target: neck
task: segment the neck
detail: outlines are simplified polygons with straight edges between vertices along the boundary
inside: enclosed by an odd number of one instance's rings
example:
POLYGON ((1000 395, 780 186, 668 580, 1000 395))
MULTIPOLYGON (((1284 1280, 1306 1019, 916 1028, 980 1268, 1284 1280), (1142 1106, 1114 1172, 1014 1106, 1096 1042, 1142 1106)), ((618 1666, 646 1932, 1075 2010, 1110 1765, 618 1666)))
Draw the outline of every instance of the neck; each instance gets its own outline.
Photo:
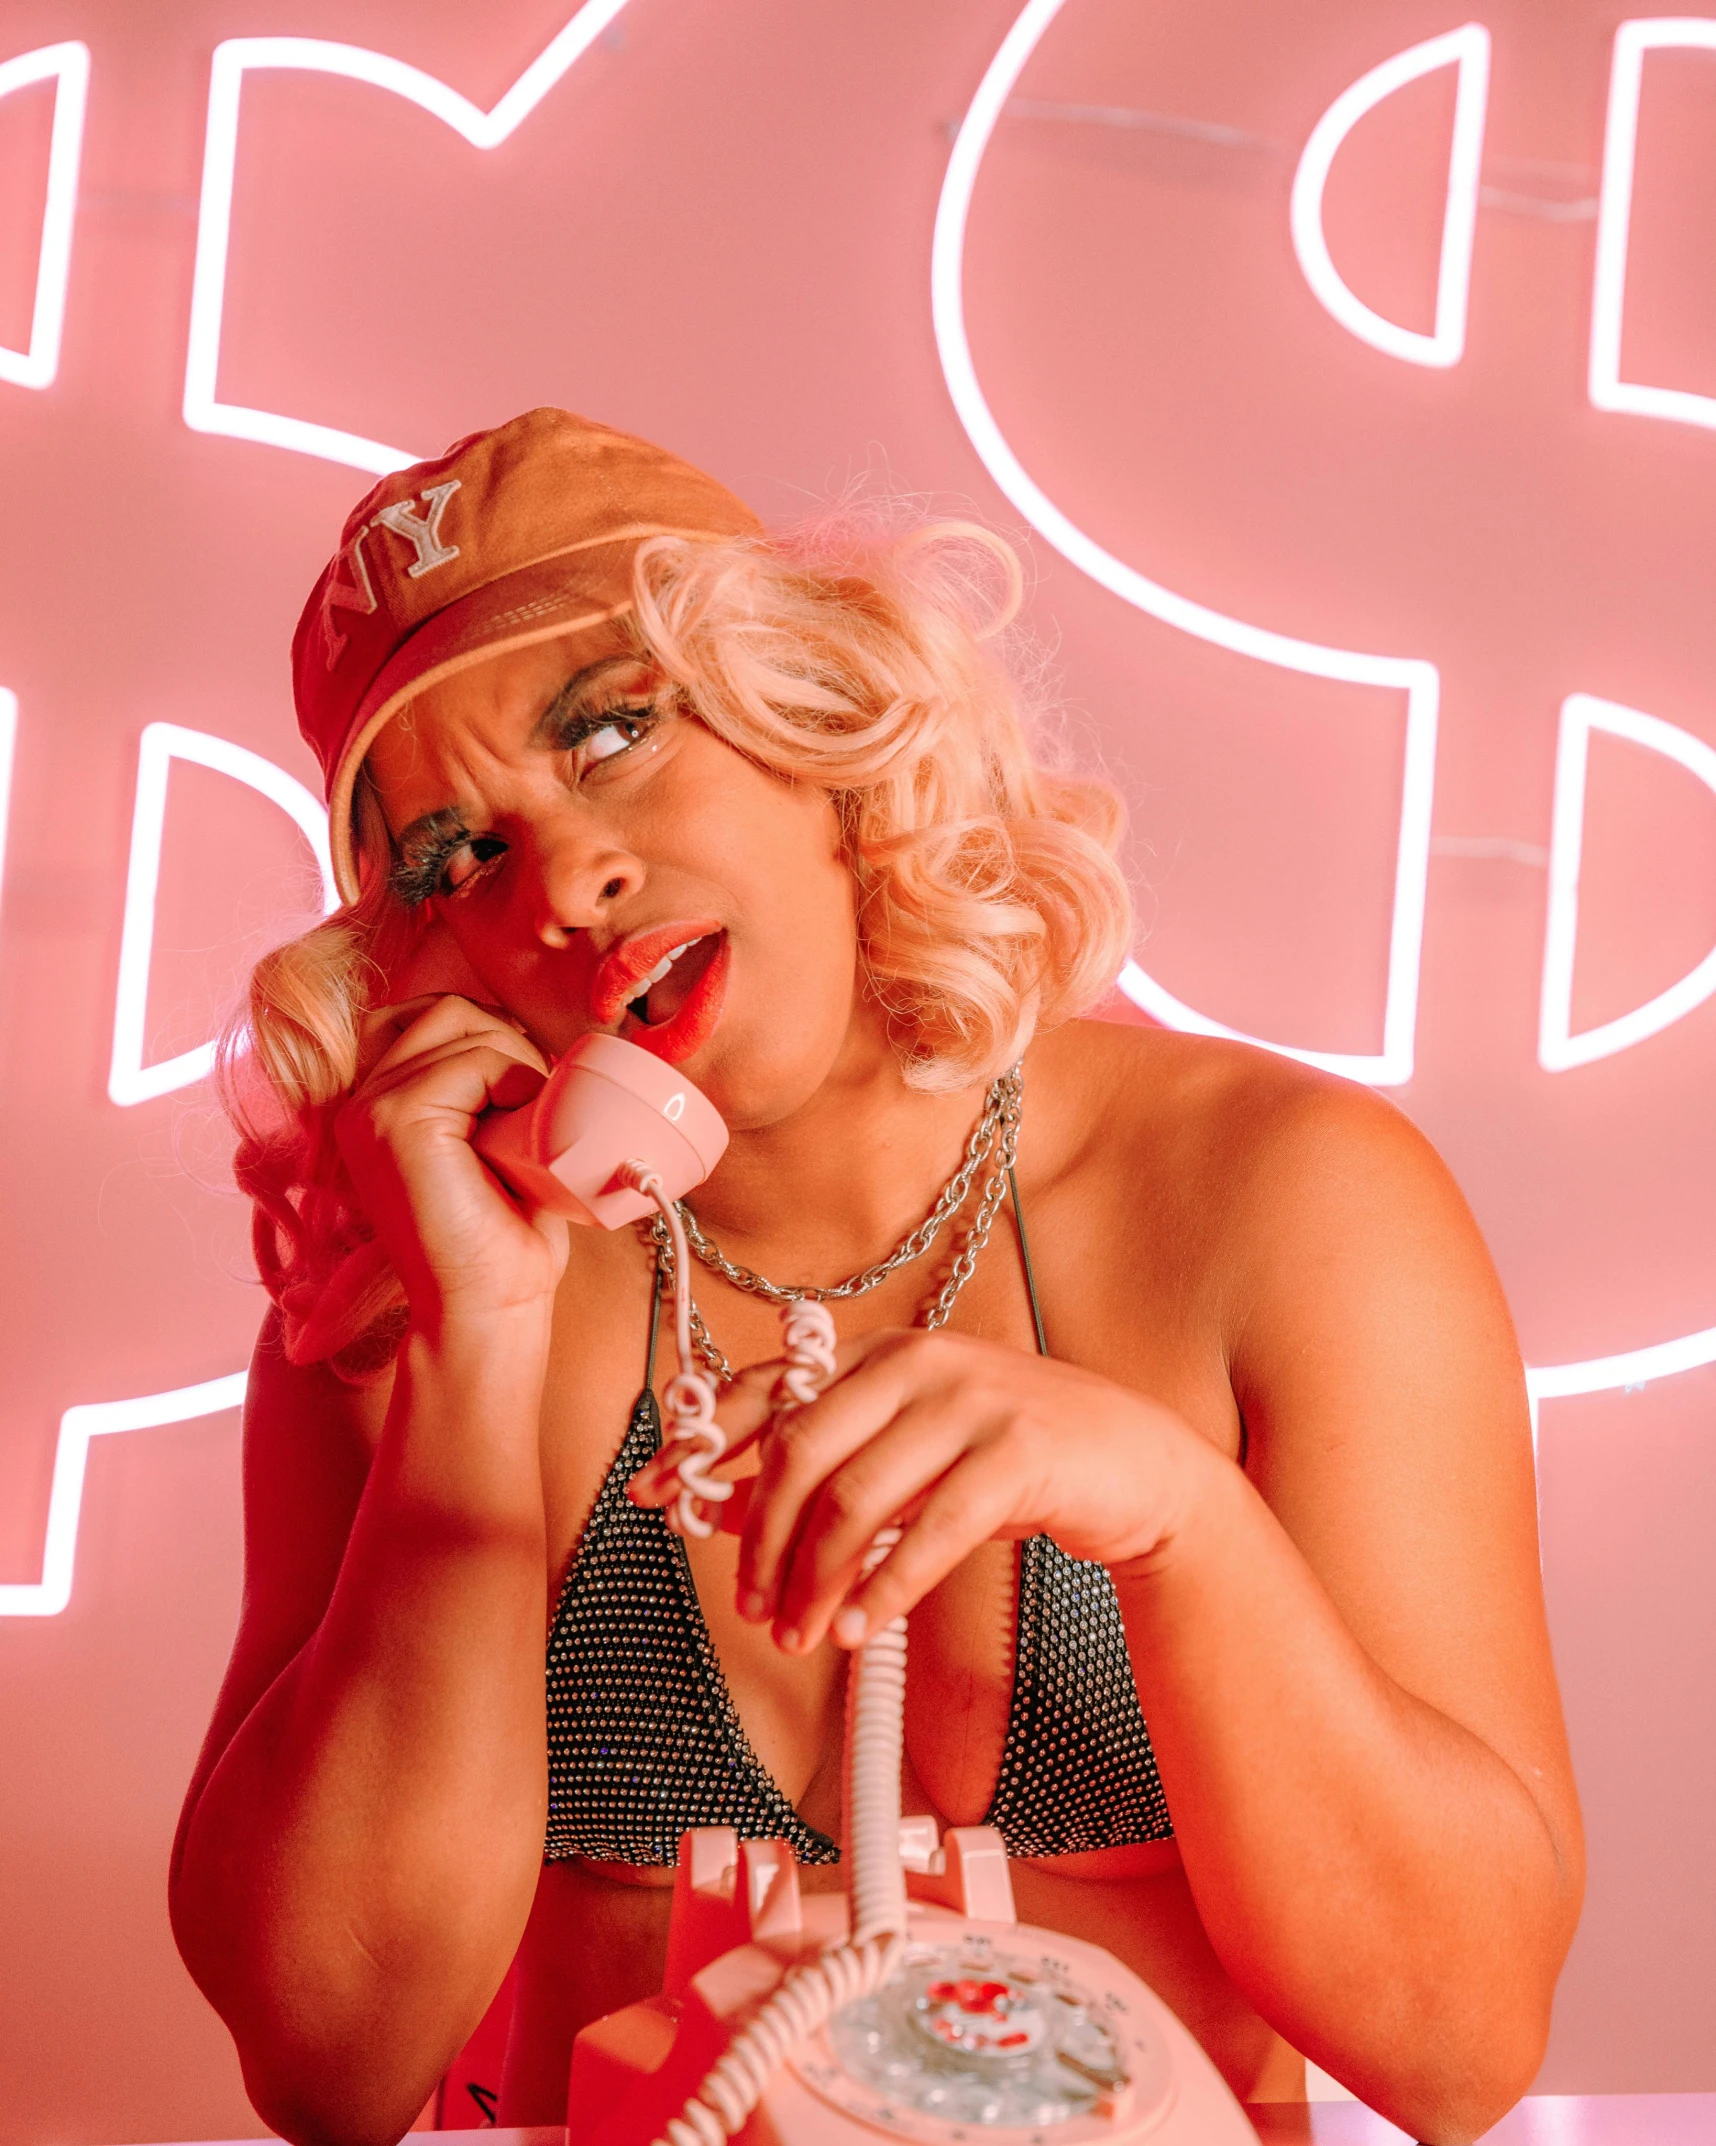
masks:
POLYGON ((693 1213, 724 1250, 782 1282, 828 1286, 887 1254, 925 1215, 960 1162, 984 1103, 985 1084, 930 1096, 906 1087, 896 1057, 885 1045, 877 1052, 849 1053, 805 1105, 775 1124, 735 1134, 717 1172, 689 1198, 693 1213))

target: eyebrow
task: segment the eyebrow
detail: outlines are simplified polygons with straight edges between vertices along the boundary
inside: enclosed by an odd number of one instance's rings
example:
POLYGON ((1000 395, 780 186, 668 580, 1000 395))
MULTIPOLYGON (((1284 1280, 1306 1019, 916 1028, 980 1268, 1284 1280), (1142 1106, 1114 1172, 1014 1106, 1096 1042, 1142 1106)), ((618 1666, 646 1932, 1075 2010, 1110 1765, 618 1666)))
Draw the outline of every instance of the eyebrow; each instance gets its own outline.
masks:
POLYGON ((554 740, 557 726, 570 706, 588 686, 616 668, 636 668, 639 658, 628 652, 615 652, 580 669, 556 691, 533 726, 530 743, 538 746, 551 744, 554 740))
MULTIPOLYGON (((638 659, 633 654, 617 652, 581 668, 557 689, 532 726, 529 743, 535 748, 550 745, 568 708, 584 690, 612 669, 635 665, 638 659)), ((394 838, 401 852, 407 852, 414 846, 464 829, 464 816, 457 806, 447 805, 417 817, 394 838)))

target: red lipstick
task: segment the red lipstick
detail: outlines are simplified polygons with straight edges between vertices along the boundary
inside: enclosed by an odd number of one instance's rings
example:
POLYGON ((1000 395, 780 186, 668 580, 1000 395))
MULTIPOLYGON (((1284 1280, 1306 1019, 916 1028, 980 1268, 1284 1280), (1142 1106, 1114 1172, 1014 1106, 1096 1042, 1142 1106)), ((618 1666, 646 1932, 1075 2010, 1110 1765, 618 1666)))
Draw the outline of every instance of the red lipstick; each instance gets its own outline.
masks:
POLYGON ((721 1016, 730 956, 729 943, 724 932, 714 935, 714 949, 680 1007, 669 1020, 653 1026, 629 1014, 620 1031, 624 1038, 673 1065, 690 1058, 709 1040, 721 1016))
POLYGON ((588 990, 591 1017, 599 1027, 608 1027, 639 992, 647 976, 674 950, 721 931, 721 925, 708 918, 672 921, 634 933, 616 943, 599 962, 588 990))
POLYGON ((725 932, 717 922, 706 918, 677 920, 634 933, 611 948, 596 968, 589 990, 590 1016, 599 1027, 608 1028, 624 1014, 618 1033, 673 1065, 689 1057, 707 1041, 720 1018, 730 952, 725 932), (625 1010, 662 982, 674 955, 686 962, 690 988, 669 1017, 653 1023, 625 1010))

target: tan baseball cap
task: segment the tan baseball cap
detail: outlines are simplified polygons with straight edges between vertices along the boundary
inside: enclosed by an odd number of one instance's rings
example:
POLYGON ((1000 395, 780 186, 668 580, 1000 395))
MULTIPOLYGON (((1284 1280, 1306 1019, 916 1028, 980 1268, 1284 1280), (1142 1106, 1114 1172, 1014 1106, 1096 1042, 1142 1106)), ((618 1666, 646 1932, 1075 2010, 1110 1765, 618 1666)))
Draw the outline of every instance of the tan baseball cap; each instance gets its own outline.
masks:
POLYGON ((302 613, 293 643, 294 692, 300 729, 323 765, 332 856, 341 895, 350 902, 360 890, 350 811, 355 777, 376 734, 414 695, 440 679, 497 654, 616 617, 632 606, 632 558, 641 539, 662 534, 717 540, 757 533, 758 518, 723 486, 665 450, 564 411, 543 407, 456 442, 438 459, 409 466, 382 479, 354 510, 302 613))

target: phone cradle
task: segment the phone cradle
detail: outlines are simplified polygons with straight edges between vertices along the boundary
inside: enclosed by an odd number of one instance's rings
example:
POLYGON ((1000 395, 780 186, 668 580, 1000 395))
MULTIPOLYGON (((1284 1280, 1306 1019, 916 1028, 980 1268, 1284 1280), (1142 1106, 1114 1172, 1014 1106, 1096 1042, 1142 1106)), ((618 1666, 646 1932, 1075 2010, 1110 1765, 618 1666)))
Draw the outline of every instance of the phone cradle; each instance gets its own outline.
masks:
MULTIPOLYGON (((878 2137, 940 2146, 994 2139, 996 2146, 1131 2146, 1149 2137, 1164 2146, 1255 2146, 1255 2133, 1201 2047, 1154 1993, 1106 1951, 1068 1936, 1016 1922, 1005 1848, 993 1828, 954 1828, 938 1845, 934 1820, 914 1817, 899 1829, 912 1904, 905 1964, 885 1987, 847 2006, 794 2050, 737 2136, 742 2146, 877 2146, 878 2137)), ((738 1840, 730 1828, 700 1828, 682 1837, 663 1993, 597 2020, 576 2038, 569 2085, 568 2146, 652 2146, 790 1968, 845 1936, 848 1902, 844 1893, 801 1894, 789 1844, 738 1840)))

